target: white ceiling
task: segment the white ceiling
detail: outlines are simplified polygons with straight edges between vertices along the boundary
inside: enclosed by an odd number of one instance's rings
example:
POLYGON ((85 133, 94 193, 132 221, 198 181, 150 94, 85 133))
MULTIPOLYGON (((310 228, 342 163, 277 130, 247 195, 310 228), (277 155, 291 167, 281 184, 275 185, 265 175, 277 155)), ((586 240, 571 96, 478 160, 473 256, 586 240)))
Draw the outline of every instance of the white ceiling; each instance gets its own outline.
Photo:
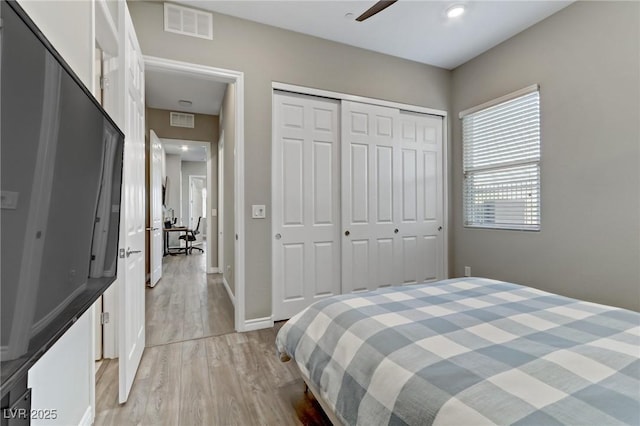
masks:
POLYGON ((173 139, 166 139, 162 138, 161 140, 166 154, 177 155, 181 155, 181 161, 196 161, 201 162, 206 161, 206 148, 209 144, 205 142, 186 141, 173 139), (187 151, 183 150, 183 146, 187 146, 187 151))
POLYGON ((145 75, 146 102, 148 107, 174 111, 218 115, 227 85, 228 84, 177 73, 170 73, 154 70, 146 70, 145 75), (193 104, 189 107, 182 106, 177 102, 180 100, 189 100, 193 104))
POLYGON ((458 66, 572 3, 572 1, 541 1, 513 0, 509 1, 449 0, 420 1, 402 0, 364 22, 356 22, 355 18, 374 4, 377 0, 338 1, 298 0, 278 1, 264 0, 226 1, 204 0, 173 0, 180 3, 327 39, 399 57, 450 69, 458 66), (446 18, 446 9, 455 4, 465 4, 468 10, 459 18, 450 19, 446 18), (345 19, 346 13, 354 13, 353 19, 345 19))

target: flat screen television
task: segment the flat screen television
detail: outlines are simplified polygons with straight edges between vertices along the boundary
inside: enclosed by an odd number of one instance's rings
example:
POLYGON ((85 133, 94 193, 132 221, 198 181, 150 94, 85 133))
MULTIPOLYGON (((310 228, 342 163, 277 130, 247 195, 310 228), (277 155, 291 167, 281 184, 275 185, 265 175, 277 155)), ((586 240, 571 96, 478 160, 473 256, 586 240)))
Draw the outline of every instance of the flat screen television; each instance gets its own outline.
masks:
POLYGON ((124 136, 80 80, 16 2, 2 0, 1 5, 0 53, 0 179, 1 195, 0 224, 0 316, 0 355, 2 397, 54 343, 93 303, 116 278, 124 136))

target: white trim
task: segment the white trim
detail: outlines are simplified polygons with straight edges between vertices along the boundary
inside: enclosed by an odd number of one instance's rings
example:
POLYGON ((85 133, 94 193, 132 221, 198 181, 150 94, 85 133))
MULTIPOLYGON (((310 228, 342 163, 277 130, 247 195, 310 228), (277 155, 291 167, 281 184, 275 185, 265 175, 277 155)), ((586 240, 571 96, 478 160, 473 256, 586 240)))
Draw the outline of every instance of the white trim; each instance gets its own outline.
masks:
POLYGON ((254 319, 246 320, 243 325, 244 327, 244 331, 252 331, 262 329, 271 328, 274 326, 274 322, 271 316, 267 317, 259 318, 254 319))
POLYGON ((244 78, 242 72, 235 81, 236 88, 235 93, 236 97, 235 102, 236 107, 235 128, 235 173, 234 186, 235 210, 235 236, 236 240, 235 249, 235 265, 234 269, 235 273, 235 297, 238 303, 235 304, 235 317, 236 331, 247 331, 245 320, 245 230, 244 212, 245 210, 244 157, 244 78))
POLYGON ((235 306, 234 321, 236 331, 244 331, 245 299, 245 262, 244 209, 244 88, 244 73, 237 71, 218 68, 155 57, 149 56, 143 56, 146 70, 155 70, 192 76, 205 77, 213 81, 219 81, 234 84, 236 88, 235 92, 236 98, 236 108, 235 133, 236 139, 234 191, 235 199, 235 233, 238 237, 235 246, 235 297, 238 302, 235 306))
POLYGON ((221 273, 221 272, 220 268, 216 267, 210 267, 212 268, 208 268, 207 271, 208 274, 216 274, 221 273))
MULTIPOLYGON (((224 197, 224 129, 221 129, 219 137, 217 147, 217 203, 216 201, 217 209, 217 263, 219 272, 223 274, 224 268, 224 197)), ((220 122, 222 122, 223 117, 221 113, 219 116, 220 122)))
MULTIPOLYGON (((82 418, 79 423, 79 426, 91 426, 93 423, 92 416, 93 410, 93 406, 89 405, 91 406, 88 406, 82 418)), ((94 380, 96 378, 92 377, 93 381, 94 380)))
POLYGON ((443 124, 442 143, 442 168, 443 190, 443 219, 443 253, 444 257, 443 261, 444 265, 444 279, 448 279, 450 276, 449 253, 449 240, 450 236, 449 227, 449 173, 448 160, 449 156, 448 143, 448 116, 443 116, 442 126, 443 124))
POLYGON ((459 113, 459 118, 461 119, 466 116, 474 113, 491 107, 496 105, 536 91, 539 91, 540 87, 539 84, 534 84, 515 91, 505 95, 481 104, 464 110, 459 113))
POLYGON ((447 117, 447 111, 402 103, 348 94, 301 86, 277 82, 272 82, 272 89, 286 91, 296 93, 329 98, 340 100, 352 101, 367 104, 396 108, 403 110, 447 117))
POLYGON ((223 275, 223 285, 231 301, 235 308, 236 303, 235 302, 235 297, 232 291, 231 290, 229 285, 225 277, 223 275))
POLYGON ((70 302, 86 289, 87 284, 83 283, 81 286, 76 289, 56 307, 46 315, 42 318, 32 325, 31 332, 31 336, 34 336, 47 326, 53 319, 59 315, 62 310, 68 306, 70 302))

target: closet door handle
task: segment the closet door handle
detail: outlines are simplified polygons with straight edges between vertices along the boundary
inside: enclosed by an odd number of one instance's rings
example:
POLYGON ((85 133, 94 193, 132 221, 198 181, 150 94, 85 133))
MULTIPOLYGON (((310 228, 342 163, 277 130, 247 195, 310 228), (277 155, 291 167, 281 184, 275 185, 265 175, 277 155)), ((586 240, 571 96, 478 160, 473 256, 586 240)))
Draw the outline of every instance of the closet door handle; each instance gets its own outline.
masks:
POLYGON ((350 235, 350 231, 348 230, 346 230, 344 234, 345 236, 349 236, 350 235))
POLYGON ((282 236, 281 235, 280 233, 277 233, 275 236, 276 239, 279 240, 280 240, 282 236))
POLYGON ((399 231, 399 230, 397 227, 395 230, 394 228, 394 232, 396 235, 399 231))

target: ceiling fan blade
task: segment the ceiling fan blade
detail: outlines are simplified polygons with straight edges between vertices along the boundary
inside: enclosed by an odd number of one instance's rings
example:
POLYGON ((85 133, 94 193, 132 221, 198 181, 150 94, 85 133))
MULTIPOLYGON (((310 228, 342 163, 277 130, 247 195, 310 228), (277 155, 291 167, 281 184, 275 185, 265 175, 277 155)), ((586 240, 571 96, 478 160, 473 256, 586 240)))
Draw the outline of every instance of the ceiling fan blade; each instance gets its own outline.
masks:
POLYGON ((365 20, 382 11, 396 2, 398 0, 390 0, 386 1, 379 1, 361 15, 355 19, 356 21, 361 22, 365 20))

